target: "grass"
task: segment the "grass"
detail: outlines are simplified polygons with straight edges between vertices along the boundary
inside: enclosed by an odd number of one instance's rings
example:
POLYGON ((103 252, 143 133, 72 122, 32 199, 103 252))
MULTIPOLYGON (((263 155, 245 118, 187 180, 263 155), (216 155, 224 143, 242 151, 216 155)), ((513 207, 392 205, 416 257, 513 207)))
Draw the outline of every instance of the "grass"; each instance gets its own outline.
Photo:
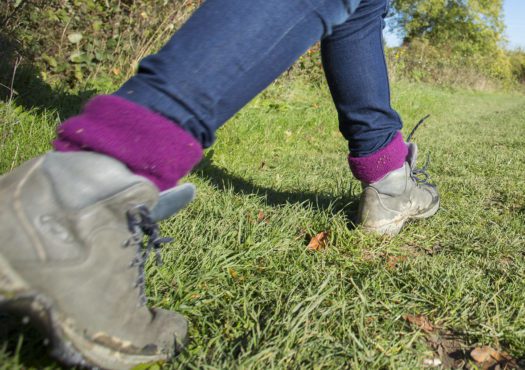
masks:
MULTIPOLYGON (((166 367, 170 368, 229 369, 307 368, 422 369, 424 359, 441 358, 444 367, 475 367, 468 355, 472 348, 486 344, 509 353, 514 359, 515 367, 524 366, 525 352, 525 176, 525 96, 519 94, 474 92, 400 83, 393 87, 393 104, 405 121, 406 134, 425 113, 433 115, 415 136, 422 153, 432 152, 430 171, 442 194, 442 208, 434 218, 410 224, 395 238, 367 235, 353 225, 360 188, 346 166, 346 145, 338 132, 335 112, 325 87, 312 86, 298 80, 278 82, 246 107, 218 133, 218 140, 199 167, 186 179, 198 185, 199 197, 189 208, 162 225, 164 233, 175 237, 175 241, 164 248, 164 266, 149 266, 148 292, 153 306, 176 310, 184 314, 191 323, 191 342, 186 351, 166 367), (310 237, 322 231, 329 231, 328 246, 319 253, 305 249, 310 237), (430 334, 406 322, 406 315, 426 315, 435 328, 430 334)), ((24 161, 47 150, 59 117, 53 108, 25 107, 12 103, 0 103, 0 173, 4 173, 24 161)), ((0 368, 56 367, 53 363, 38 359, 42 352, 38 341, 11 335, 0 352, 0 368)))

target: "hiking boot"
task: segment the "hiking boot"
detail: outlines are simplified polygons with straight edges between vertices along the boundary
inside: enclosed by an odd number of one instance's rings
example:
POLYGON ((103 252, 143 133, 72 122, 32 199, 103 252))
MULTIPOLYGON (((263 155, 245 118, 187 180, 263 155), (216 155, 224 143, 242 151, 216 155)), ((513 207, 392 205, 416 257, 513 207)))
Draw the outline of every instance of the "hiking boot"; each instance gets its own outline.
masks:
POLYGON ((116 369, 128 369, 141 364, 168 360, 180 350, 187 340, 187 322, 180 314, 161 309, 145 307, 143 267, 151 250, 156 252, 166 240, 159 237, 156 222, 160 217, 168 217, 193 199, 194 186, 188 184, 160 194, 161 204, 155 208, 159 201, 159 191, 149 180, 133 174, 121 163, 107 156, 88 152, 63 153, 51 152, 41 157, 28 161, 7 175, 0 177, 0 310, 22 316, 24 322, 31 320, 43 329, 49 340, 52 356, 67 365, 116 369), (147 248, 143 246, 144 236, 150 236, 147 248))
POLYGON ((439 207, 439 196, 435 186, 427 182, 426 164, 422 170, 415 169, 415 164, 417 156, 417 146, 413 143, 408 143, 409 152, 406 163, 400 168, 389 173, 379 181, 371 183, 363 183, 363 192, 361 196, 358 213, 358 221, 366 231, 394 235, 400 231, 407 220, 412 219, 426 218, 435 214, 439 207), (418 178, 420 174, 424 175, 423 179, 418 178))

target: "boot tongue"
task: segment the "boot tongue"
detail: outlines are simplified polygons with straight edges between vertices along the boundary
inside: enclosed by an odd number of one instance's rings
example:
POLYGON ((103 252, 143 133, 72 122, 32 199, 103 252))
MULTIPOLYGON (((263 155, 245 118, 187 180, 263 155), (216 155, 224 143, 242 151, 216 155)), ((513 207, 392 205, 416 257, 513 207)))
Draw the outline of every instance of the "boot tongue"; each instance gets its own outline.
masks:
POLYGON ((408 153, 406 159, 406 160, 409 164, 411 168, 415 168, 417 159, 418 149, 416 144, 409 142, 411 143, 407 143, 408 149, 408 153))
POLYGON ((189 204, 195 197, 196 193, 196 186, 190 183, 186 183, 167 190, 162 192, 160 195, 159 201, 151 213, 151 216, 154 222, 162 221, 174 215, 189 204))

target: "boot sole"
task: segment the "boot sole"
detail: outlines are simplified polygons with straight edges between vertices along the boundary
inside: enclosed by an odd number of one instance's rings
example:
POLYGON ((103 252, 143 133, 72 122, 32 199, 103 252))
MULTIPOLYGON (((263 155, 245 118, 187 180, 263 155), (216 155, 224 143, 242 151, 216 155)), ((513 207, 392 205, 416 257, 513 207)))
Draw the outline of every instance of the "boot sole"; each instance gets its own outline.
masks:
MULTIPOLYGON (((166 355, 134 355, 118 351, 86 339, 83 335, 78 333, 71 324, 72 320, 59 313, 54 307, 52 300, 40 293, 32 290, 29 286, 15 271, 0 254, 0 310, 24 316, 24 323, 28 320, 33 323, 44 333, 49 337, 51 348, 50 355, 67 366, 78 366, 89 369, 101 368, 116 369, 130 369, 138 365, 157 363, 167 361, 166 355)), ((176 350, 177 354, 188 341, 185 337, 176 350)))
POLYGON ((397 235, 402 229, 408 220, 413 219, 423 219, 428 218, 434 215, 438 210, 440 206, 440 203, 438 199, 437 203, 427 210, 422 213, 416 214, 415 215, 409 214, 400 215, 400 217, 389 223, 381 225, 376 227, 364 226, 363 229, 368 232, 372 232, 377 233, 383 235, 397 235))

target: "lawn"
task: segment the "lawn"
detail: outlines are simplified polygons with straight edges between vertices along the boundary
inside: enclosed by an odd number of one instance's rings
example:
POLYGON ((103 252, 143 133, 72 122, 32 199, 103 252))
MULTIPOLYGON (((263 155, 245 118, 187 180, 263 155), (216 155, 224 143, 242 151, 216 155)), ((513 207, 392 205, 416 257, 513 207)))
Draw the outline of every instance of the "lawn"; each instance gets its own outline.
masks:
MULTIPOLYGON (((147 289, 151 305, 182 312, 191 322, 191 341, 186 351, 166 367, 171 368, 245 369, 294 368, 417 369, 432 363, 438 368, 483 368, 471 356, 472 350, 489 345, 505 367, 525 368, 525 96, 517 93, 474 92, 398 82, 393 88, 393 104, 405 121, 405 135, 426 113, 432 116, 417 132, 415 140, 422 156, 431 153, 430 172, 442 195, 442 209, 431 219, 408 224, 398 237, 382 237, 365 234, 353 224, 361 186, 352 177, 346 162, 346 144, 337 129, 337 118, 326 87, 309 85, 299 80, 281 80, 247 106, 219 131, 217 144, 207 151, 202 164, 185 179, 198 185, 199 197, 183 212, 162 224, 163 233, 176 239, 163 249, 164 266, 149 265, 147 289), (318 252, 306 249, 311 238, 320 232, 328 232, 327 242, 318 252)), ((63 105, 21 103, 16 101, 0 103, 0 173, 4 173, 20 163, 49 149, 54 128, 64 113, 63 105)), ((26 329, 21 336, 10 334, 0 344, 0 368, 57 367, 49 359, 42 359, 41 343, 26 329)))

